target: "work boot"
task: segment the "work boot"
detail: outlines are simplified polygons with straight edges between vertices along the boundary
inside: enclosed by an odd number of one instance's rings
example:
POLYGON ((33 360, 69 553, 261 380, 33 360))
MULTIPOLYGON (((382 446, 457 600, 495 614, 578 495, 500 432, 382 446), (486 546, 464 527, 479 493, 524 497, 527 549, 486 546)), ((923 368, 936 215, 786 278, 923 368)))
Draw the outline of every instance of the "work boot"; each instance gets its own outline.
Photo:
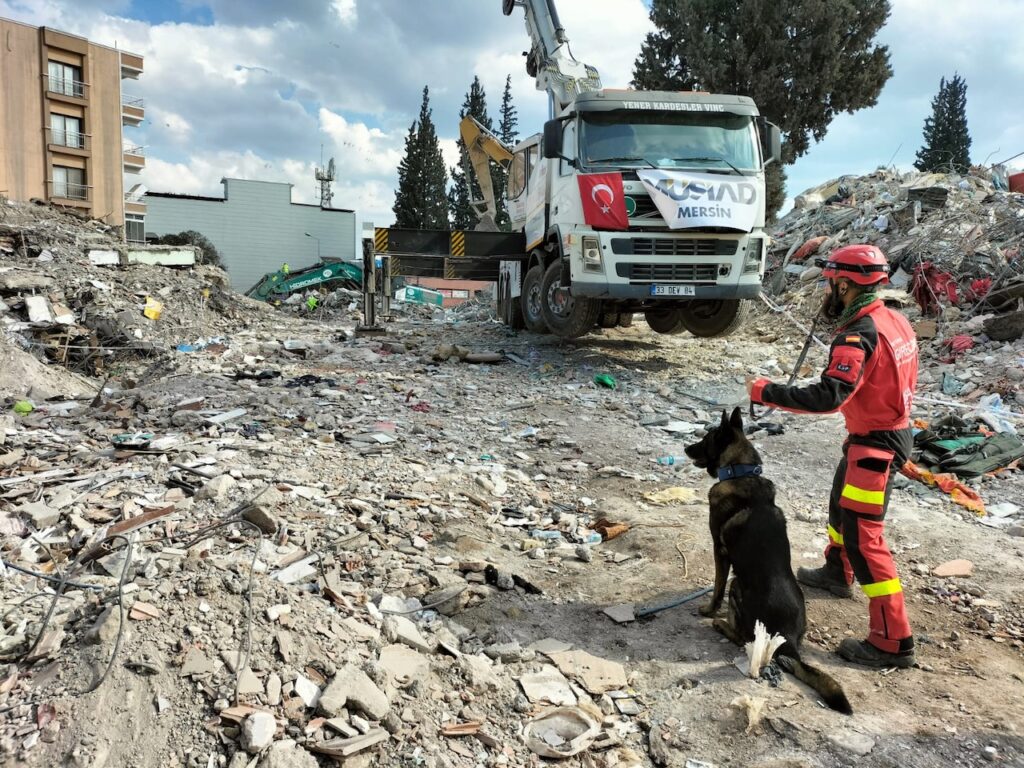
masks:
POLYGON ((859 640, 852 638, 846 638, 840 643, 837 653, 844 659, 852 663, 873 668, 908 668, 914 666, 916 662, 915 654, 912 647, 908 650, 892 653, 881 650, 866 640, 859 640))
POLYGON ((847 584, 840 574, 827 564, 818 568, 799 567, 796 574, 797 581, 804 585, 829 591, 834 595, 844 598, 853 598, 853 591, 851 585, 847 584))

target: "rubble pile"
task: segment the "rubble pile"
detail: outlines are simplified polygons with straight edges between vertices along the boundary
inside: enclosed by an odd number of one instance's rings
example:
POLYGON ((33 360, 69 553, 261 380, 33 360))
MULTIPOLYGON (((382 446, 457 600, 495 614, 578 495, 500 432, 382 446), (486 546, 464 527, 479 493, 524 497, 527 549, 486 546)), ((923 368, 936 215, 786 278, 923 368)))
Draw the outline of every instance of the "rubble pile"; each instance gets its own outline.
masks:
POLYGON ((112 227, 48 205, 0 201, 0 328, 9 342, 39 357, 91 376, 107 376, 112 363, 152 356, 200 338, 218 336, 261 320, 269 322, 269 309, 227 289, 227 276, 218 268, 203 265, 185 268, 172 268, 147 264, 99 265, 90 262, 90 253, 115 253, 122 245, 112 227))

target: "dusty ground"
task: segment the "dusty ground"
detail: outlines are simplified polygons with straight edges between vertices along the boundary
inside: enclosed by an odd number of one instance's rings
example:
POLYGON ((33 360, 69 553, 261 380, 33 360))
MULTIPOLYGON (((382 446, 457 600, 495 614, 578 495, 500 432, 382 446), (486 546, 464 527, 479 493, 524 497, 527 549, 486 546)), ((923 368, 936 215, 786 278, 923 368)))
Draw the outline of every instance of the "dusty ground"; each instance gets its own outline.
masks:
MULTIPOLYGON (((977 565, 972 581, 990 598, 1020 607, 1024 541, 979 525, 956 507, 932 496, 926 504, 908 489, 894 492, 887 533, 899 565, 924 668, 885 674, 853 668, 829 653, 845 635, 864 636, 867 622, 867 599, 839 600, 808 591, 810 655, 842 682, 857 713, 848 719, 823 710, 790 679, 778 690, 742 679, 731 664, 738 651, 719 637, 693 607, 676 608, 644 622, 621 626, 599 613, 600 607, 623 602, 646 602, 667 592, 688 592, 709 584, 713 570, 704 504, 670 509, 645 506, 639 496, 653 484, 608 477, 581 485, 579 494, 597 499, 597 509, 637 527, 603 548, 636 556, 617 566, 596 560, 552 575, 542 566, 528 573, 545 588, 546 597, 484 605, 471 614, 478 627, 500 623, 506 634, 528 642, 550 636, 571 641, 597 655, 618 659, 639 672, 634 686, 651 703, 651 721, 679 720, 673 732, 679 746, 672 764, 684 765, 687 757, 727 765, 767 764, 766 755, 795 760, 792 765, 834 765, 854 761, 850 753, 829 745, 829 738, 861 733, 877 740, 873 751, 859 763, 883 766, 932 766, 984 764, 983 747, 996 745, 1000 761, 1022 765, 1024 673, 1021 650, 983 638, 966 617, 924 593, 932 578, 911 572, 911 563, 935 564, 963 556, 977 565), (798 726, 782 738, 770 727, 764 735, 744 736, 727 704, 744 692, 768 697, 771 714, 798 726)), ((764 354, 757 343, 741 339, 725 343, 653 336, 640 322, 633 328, 605 332, 602 338, 549 346, 544 352, 573 370, 587 364, 616 373, 625 390, 605 396, 617 410, 600 410, 591 419, 540 408, 540 414, 563 422, 558 432, 579 443, 580 455, 611 465, 643 470, 655 453, 679 454, 676 441, 657 440, 629 414, 629 390, 662 388, 736 398, 745 364, 764 354), (713 359, 725 347, 724 360, 713 359)), ((785 416, 786 434, 756 440, 787 516, 795 566, 818 563, 825 544, 826 501, 841 438, 841 419, 785 416)), ((699 470, 656 470, 673 482, 706 490, 713 482, 699 470)), ((674 393, 665 399, 679 406, 700 405, 674 393)), ((534 423, 538 414, 519 411, 515 418, 534 423)), ((479 554, 497 558, 492 546, 479 554)))
MULTIPOLYGON (((807 656, 841 681, 857 713, 848 719, 824 709, 790 677, 778 689, 743 678, 732 664, 740 650, 721 639, 691 603, 637 623, 618 625, 599 612, 605 606, 695 590, 710 583, 712 571, 705 503, 657 507, 642 500, 642 493, 672 485, 696 488, 702 500, 712 480, 694 467, 660 467, 654 457, 682 453, 684 440, 640 424, 645 417, 662 413, 701 422, 717 410, 686 395, 695 394, 724 403, 739 402, 742 377, 772 358, 793 358, 793 344, 765 347, 751 332, 723 342, 656 336, 639 319, 633 328, 608 331, 572 343, 507 331, 496 324, 415 322, 392 326, 389 338, 415 340, 424 350, 443 342, 514 353, 530 365, 470 366, 454 363, 430 370, 394 363, 395 391, 411 389, 432 409, 420 422, 443 425, 441 439, 405 446, 406 456, 442 464, 447 451, 467 458, 492 452, 545 487, 544 475, 568 479, 575 500, 592 499, 591 512, 631 524, 629 533, 595 548, 593 562, 533 560, 519 550, 520 537, 480 514, 436 529, 430 555, 485 559, 538 584, 543 595, 501 592, 456 617, 486 642, 555 638, 624 664, 646 710, 634 720, 633 744, 645 765, 652 765, 644 730, 664 742, 663 765, 800 766, 847 765, 921 767, 988 764, 1024 765, 1024 662, 1021 648, 977 627, 977 613, 932 594, 936 586, 983 594, 997 614, 1021 614, 1024 540, 983 526, 944 499, 912 486, 894 492, 887 533, 900 570, 919 647, 920 668, 888 674, 852 668, 831 654, 841 638, 866 633, 868 605, 862 595, 848 602, 809 592, 807 656), (729 703, 745 693, 767 699, 767 720, 751 734, 744 733, 745 720, 729 703), (976 564, 971 579, 940 580, 916 571, 962 556, 976 564), (468 433, 459 425, 466 401, 483 408, 488 429, 468 433), (614 374, 620 386, 613 391, 590 388, 590 379, 598 372, 614 374), (527 426, 537 427, 544 441, 510 439, 527 426), (618 466, 635 477, 595 470, 618 466), (572 469, 580 458, 591 470, 572 469), (631 556, 615 564, 614 554, 631 556)), ((788 520, 795 566, 818 563, 825 541, 825 502, 841 439, 841 420, 783 416, 785 435, 755 439, 788 520)), ((79 711, 111 711, 110 725, 67 734, 85 740, 92 761, 76 762, 65 736, 49 755, 67 765, 164 766, 177 738, 152 710, 153 685, 118 668, 105 688, 78 703, 79 711)), ((397 491, 409 488, 411 479, 388 459, 354 457, 330 446, 302 445, 298 439, 274 447, 309 461, 304 468, 327 480, 355 475, 397 491)), ((347 380, 358 375, 357 367, 318 360, 298 368, 347 380)), ((1021 499, 1019 479, 984 487, 990 501, 1021 499)), ((368 418, 387 418, 399 408, 383 398, 366 402, 368 418)), ((195 726, 210 716, 198 693, 193 698, 195 726)), ((381 757, 353 765, 418 765, 381 757)), ((482 765, 448 753, 446 765, 482 765)), ((598 766, 586 755, 565 765, 598 766)), ((529 500, 510 497, 504 502, 512 508, 529 500)), ((261 602, 283 596, 260 594, 261 602)))

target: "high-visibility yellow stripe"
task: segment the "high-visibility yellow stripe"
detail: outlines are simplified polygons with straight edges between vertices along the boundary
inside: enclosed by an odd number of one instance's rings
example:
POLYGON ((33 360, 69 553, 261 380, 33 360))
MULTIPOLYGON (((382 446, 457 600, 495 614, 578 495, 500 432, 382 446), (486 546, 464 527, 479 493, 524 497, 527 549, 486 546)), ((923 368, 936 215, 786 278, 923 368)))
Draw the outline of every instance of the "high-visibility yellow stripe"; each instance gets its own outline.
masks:
POLYGON ((842 497, 855 501, 867 504, 880 505, 884 505, 885 491, 872 491, 859 488, 846 483, 842 493, 842 497))
POLYGON ((830 525, 828 525, 827 529, 830 540, 835 544, 840 546, 844 545, 844 539, 843 535, 830 525))
POLYGON ((885 581, 863 585, 862 587, 863 591, 868 598, 880 597, 893 594, 902 593, 901 581, 897 578, 885 581))
POLYGON ((465 240, 465 232, 456 230, 451 233, 450 250, 452 255, 458 257, 465 256, 466 251, 465 240))
POLYGON ((374 247, 376 252, 386 252, 388 249, 388 228, 376 228, 374 234, 374 247))
POLYGON ((457 279, 455 269, 455 265, 453 261, 447 258, 444 261, 444 274, 445 278, 450 280, 457 279))

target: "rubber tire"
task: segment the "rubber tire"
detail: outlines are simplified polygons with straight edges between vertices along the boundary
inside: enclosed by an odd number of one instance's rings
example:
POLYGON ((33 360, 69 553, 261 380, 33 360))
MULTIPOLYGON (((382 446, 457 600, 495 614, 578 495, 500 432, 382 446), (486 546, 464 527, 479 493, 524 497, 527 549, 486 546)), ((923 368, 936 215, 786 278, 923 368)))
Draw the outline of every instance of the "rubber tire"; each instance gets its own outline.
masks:
POLYGON ((607 312, 602 312, 599 317, 598 326, 603 329, 611 329, 619 326, 620 322, 620 314, 615 311, 611 311, 607 312))
POLYGON ((601 302, 584 297, 569 297, 572 304, 568 316, 557 314, 548 299, 560 283, 562 264, 560 260, 555 260, 546 269, 542 283, 542 309, 545 321, 551 333, 561 338, 577 338, 589 332, 597 323, 600 314, 601 302))
POLYGON ((684 328, 696 337, 711 338, 727 336, 739 328, 746 319, 749 303, 745 300, 727 300, 703 301, 696 300, 687 303, 681 311, 684 328), (718 310, 713 314, 708 313, 713 310, 718 310))
POLYGON ((525 326, 521 303, 521 297, 512 298, 511 293, 511 286, 510 282, 506 281, 503 286, 499 283, 498 290, 501 290, 501 299, 498 305, 499 310, 498 315, 504 325, 514 330, 522 330, 525 326))
POLYGON ((549 329, 543 315, 542 306, 543 302, 541 289, 544 273, 544 267, 540 264, 536 264, 528 270, 524 279, 521 294, 521 305, 524 322, 526 329, 535 333, 548 333, 549 329), (536 292, 536 314, 531 314, 531 302, 529 293, 535 286, 536 292))
POLYGON ((634 313, 630 312, 625 313, 620 313, 618 327, 627 328, 632 327, 634 318, 634 313))
POLYGON ((656 310, 649 310, 643 314, 646 321, 653 331, 660 334, 671 335, 677 335, 687 330, 683 320, 683 310, 679 308, 656 310))

